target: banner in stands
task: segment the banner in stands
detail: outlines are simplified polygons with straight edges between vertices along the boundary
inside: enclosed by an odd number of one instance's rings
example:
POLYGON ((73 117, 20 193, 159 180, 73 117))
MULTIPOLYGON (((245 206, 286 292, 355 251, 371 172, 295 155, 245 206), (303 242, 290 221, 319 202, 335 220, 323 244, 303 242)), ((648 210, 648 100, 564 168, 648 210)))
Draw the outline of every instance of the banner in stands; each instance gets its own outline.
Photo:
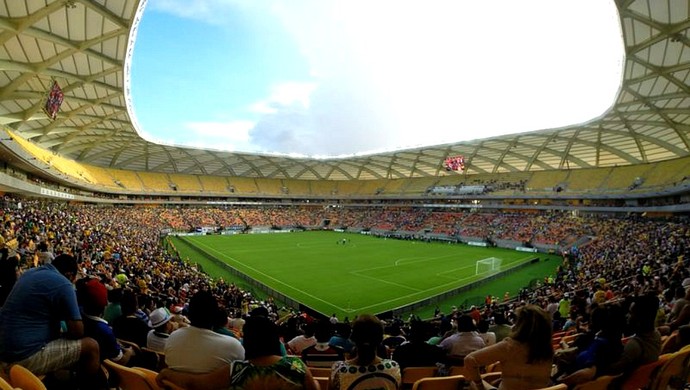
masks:
POLYGON ((50 189, 45 188, 41 188, 40 191, 41 194, 44 195, 66 199, 75 199, 74 195, 50 189))
POLYGON ((522 247, 520 246, 515 248, 516 251, 528 252, 535 253, 537 252, 537 249, 535 248, 522 247))
POLYGON ((487 243, 486 242, 468 241, 467 244, 472 246, 476 246, 487 247, 487 243))
POLYGON ((465 161, 464 156, 460 155, 458 156, 447 157, 444 161, 444 168, 448 171, 463 171, 465 168, 465 161))

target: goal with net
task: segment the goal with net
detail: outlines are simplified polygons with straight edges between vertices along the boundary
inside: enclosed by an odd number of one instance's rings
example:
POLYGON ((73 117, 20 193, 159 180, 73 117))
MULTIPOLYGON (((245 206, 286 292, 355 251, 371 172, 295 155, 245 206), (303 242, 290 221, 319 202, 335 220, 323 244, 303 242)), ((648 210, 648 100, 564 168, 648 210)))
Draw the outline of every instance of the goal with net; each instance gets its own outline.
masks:
POLYGON ((502 260, 494 257, 478 260, 476 263, 476 275, 495 273, 501 270, 501 266, 502 260))

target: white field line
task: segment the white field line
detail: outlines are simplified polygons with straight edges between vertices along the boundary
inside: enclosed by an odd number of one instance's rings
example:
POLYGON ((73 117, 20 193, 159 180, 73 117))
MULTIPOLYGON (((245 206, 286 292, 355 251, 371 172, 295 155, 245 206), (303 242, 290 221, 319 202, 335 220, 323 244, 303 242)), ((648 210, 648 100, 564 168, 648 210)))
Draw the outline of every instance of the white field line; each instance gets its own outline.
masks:
POLYGON ((409 264, 421 262, 426 262, 432 260, 436 260, 450 257, 454 257, 458 255, 456 254, 449 254, 451 255, 446 255, 434 257, 428 258, 430 257, 419 257, 401 258, 395 261, 394 265, 396 266, 404 264, 409 264))
MULTIPOLYGON (((438 289, 438 287, 443 287, 452 285, 462 281, 474 278, 477 275, 472 275, 467 277, 459 279, 454 279, 450 282, 438 285, 432 288, 424 290, 420 290, 419 292, 408 294, 384 301, 380 301, 375 304, 370 305, 362 307, 355 309, 357 311, 362 311, 362 310, 397 301, 429 291, 438 289)), ((528 256, 521 259, 515 261, 516 265, 520 264, 524 261, 532 257, 533 256, 528 256)), ((475 265, 471 265, 473 266, 461 267, 462 268, 471 268, 475 265)), ((451 277, 443 275, 443 277, 449 278, 451 277)), ((446 271, 442 273, 447 273, 446 271)))
POLYGON ((371 276, 359 273, 359 271, 351 271, 348 273, 356 275, 359 277, 361 277, 373 280, 383 283, 392 285, 410 290, 417 292, 420 292, 424 290, 422 290, 398 283, 385 280, 381 279, 371 276))
POLYGON ((351 309, 347 309, 337 306, 332 303, 315 296, 273 277, 230 256, 204 244, 198 243, 197 244, 209 249, 211 251, 217 253, 222 257, 227 258, 257 273, 265 277, 289 288, 293 290, 303 294, 315 300, 319 301, 339 310, 344 311, 348 311, 351 309))
MULTIPOLYGON (((381 282, 395 285, 415 291, 415 292, 373 304, 354 309, 346 309, 301 290, 252 267, 230 256, 204 244, 198 243, 197 244, 209 249, 214 252, 235 262, 265 277, 293 290, 301 293, 315 300, 319 301, 339 310, 346 312, 354 312, 382 305, 391 302, 397 301, 429 291, 435 290, 441 287, 449 286, 465 280, 474 278, 477 275, 473 275, 459 279, 452 278, 443 274, 451 272, 455 270, 474 267, 474 265, 457 268, 453 270, 448 270, 435 275, 451 279, 452 281, 423 290, 416 290, 408 286, 382 280, 377 278, 359 274, 360 272, 393 267, 387 266, 374 267, 360 270, 351 271, 349 272, 381 282)), ((426 262, 447 257, 452 257, 452 255, 416 260, 409 262, 412 263, 426 262)), ((515 261, 517 264, 532 257, 531 255, 515 261)), ((396 267, 400 261, 415 259, 413 258, 404 258, 396 260, 396 267)))
MULTIPOLYGON (((384 301, 380 301, 375 304, 370 305, 366 306, 356 309, 356 310, 360 311, 366 309, 384 304, 397 301, 413 296, 420 294, 427 291, 431 291, 432 289, 425 289, 427 290, 422 290, 418 292, 405 295, 394 298, 384 301)), ((453 281, 435 286, 433 289, 435 289, 439 287, 448 286, 464 280, 471 279, 476 275, 473 275, 468 277, 460 279, 454 279, 453 281)))

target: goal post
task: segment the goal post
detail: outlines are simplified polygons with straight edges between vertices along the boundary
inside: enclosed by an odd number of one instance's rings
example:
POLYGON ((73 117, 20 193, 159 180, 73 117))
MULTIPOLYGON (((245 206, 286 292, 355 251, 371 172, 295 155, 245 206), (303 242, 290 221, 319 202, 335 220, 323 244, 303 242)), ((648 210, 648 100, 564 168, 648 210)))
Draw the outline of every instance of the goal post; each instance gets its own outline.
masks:
POLYGON ((476 263, 476 275, 486 274, 493 273, 497 272, 501 270, 501 266, 502 260, 499 258, 493 257, 479 260, 476 263))

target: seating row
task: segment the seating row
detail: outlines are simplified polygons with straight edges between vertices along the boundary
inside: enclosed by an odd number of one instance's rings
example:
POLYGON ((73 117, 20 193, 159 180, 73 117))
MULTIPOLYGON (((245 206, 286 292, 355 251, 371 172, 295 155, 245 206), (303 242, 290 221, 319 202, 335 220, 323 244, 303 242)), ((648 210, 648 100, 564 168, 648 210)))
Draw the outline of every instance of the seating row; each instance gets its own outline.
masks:
MULTIPOLYGON (((619 384, 621 376, 602 376, 593 381, 576 386, 574 390, 601 390, 613 387, 629 390, 647 389, 651 390, 672 389, 682 389, 688 382, 690 375, 690 345, 677 352, 661 355, 658 361, 639 367, 632 375, 619 384)), ((434 367, 406 367, 402 373, 402 389, 423 390, 459 389, 467 380, 463 374, 463 367, 452 367, 449 376, 436 376, 439 368, 434 367)), ((157 372, 142 367, 126 367, 106 359, 102 365, 115 380, 121 390, 160 390, 161 388, 156 381, 157 372)), ((0 377, 0 390, 46 390, 46 386, 42 383, 41 379, 22 366, 13 365, 7 378, 0 377)), ((327 389, 330 376, 330 369, 310 367, 310 371, 323 390, 327 389)), ((482 379, 489 384, 500 378, 501 372, 488 372, 482 375, 482 379)), ((568 386, 561 384, 539 390, 565 390, 568 386)), ((164 383, 163 389, 184 390, 172 383, 164 383)))
POLYGON ((30 371, 22 366, 16 364, 10 367, 9 376, 0 376, 0 390, 46 390, 46 387, 43 383, 40 378, 35 375, 30 371))

